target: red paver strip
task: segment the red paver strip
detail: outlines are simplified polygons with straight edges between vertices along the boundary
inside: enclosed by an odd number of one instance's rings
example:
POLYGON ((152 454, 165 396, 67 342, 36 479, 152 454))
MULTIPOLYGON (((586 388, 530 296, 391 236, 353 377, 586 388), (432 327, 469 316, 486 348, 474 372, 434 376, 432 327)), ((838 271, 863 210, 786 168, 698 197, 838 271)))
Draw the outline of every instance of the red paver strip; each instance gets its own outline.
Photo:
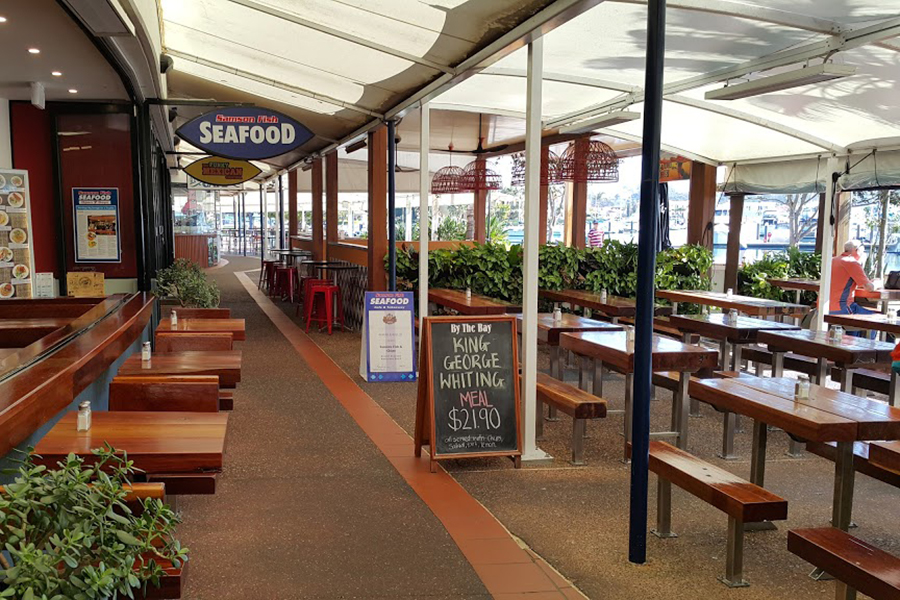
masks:
POLYGON ((498 599, 562 600, 584 597, 540 558, 520 547, 499 521, 442 468, 436 473, 430 473, 430 463, 426 453, 419 459, 413 455, 413 439, 369 396, 299 327, 261 292, 245 273, 235 273, 238 279, 261 309, 292 345, 362 429, 442 523, 491 594, 498 599))

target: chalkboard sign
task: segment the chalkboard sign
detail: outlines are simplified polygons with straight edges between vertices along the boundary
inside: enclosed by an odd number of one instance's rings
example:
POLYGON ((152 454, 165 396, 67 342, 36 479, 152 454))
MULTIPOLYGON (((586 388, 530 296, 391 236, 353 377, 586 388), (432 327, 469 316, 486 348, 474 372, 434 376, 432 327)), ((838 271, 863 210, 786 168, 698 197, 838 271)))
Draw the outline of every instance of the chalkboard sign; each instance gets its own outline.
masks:
POLYGON ((429 317, 424 319, 420 350, 420 369, 416 427, 416 455, 420 457, 422 445, 430 445, 432 460, 481 456, 514 456, 518 467, 521 453, 519 414, 519 387, 516 324, 515 316, 469 316, 464 317, 429 317))

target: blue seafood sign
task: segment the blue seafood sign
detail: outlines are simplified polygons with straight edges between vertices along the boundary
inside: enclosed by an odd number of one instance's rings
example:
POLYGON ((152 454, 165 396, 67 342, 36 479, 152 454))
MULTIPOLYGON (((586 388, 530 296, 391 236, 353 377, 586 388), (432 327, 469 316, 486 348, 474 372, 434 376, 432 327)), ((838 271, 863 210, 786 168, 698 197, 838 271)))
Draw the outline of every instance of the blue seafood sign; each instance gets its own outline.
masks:
POLYGON ((179 137, 206 152, 226 158, 249 160, 260 160, 284 154, 297 148, 311 139, 314 135, 309 129, 295 120, 281 113, 263 108, 253 107, 232 107, 213 110, 195 118, 181 126, 176 133, 179 137))

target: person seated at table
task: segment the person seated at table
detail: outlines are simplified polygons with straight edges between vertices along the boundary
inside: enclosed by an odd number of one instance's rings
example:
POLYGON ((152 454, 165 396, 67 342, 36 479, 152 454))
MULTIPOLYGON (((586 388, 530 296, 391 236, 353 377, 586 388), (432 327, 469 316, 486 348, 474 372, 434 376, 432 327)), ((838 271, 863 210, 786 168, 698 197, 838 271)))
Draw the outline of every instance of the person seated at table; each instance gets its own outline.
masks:
MULTIPOLYGON (((871 314, 875 312, 859 305, 855 301, 855 291, 859 286, 871 292, 876 289, 875 282, 869 279, 862 267, 864 259, 864 250, 861 243, 857 240, 848 240, 844 246, 844 252, 832 260, 829 314, 871 314)), ((857 331, 854 335, 861 336, 863 332, 857 331)))

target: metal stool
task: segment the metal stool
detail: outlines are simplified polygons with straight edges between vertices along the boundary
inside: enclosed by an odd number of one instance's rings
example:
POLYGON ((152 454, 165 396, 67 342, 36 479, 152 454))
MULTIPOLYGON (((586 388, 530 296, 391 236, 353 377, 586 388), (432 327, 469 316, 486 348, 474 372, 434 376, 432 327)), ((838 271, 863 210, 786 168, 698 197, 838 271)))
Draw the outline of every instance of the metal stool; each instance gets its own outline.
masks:
POLYGON ((310 286, 310 300, 307 310, 307 324, 306 331, 308 332, 312 322, 327 322, 328 333, 331 335, 334 321, 334 307, 337 306, 337 316, 341 327, 345 327, 341 298, 341 292, 338 286, 330 283, 326 284, 321 283, 317 283, 310 286), (314 310, 317 297, 321 297, 325 304, 324 309, 325 317, 324 319, 319 311, 314 310))

